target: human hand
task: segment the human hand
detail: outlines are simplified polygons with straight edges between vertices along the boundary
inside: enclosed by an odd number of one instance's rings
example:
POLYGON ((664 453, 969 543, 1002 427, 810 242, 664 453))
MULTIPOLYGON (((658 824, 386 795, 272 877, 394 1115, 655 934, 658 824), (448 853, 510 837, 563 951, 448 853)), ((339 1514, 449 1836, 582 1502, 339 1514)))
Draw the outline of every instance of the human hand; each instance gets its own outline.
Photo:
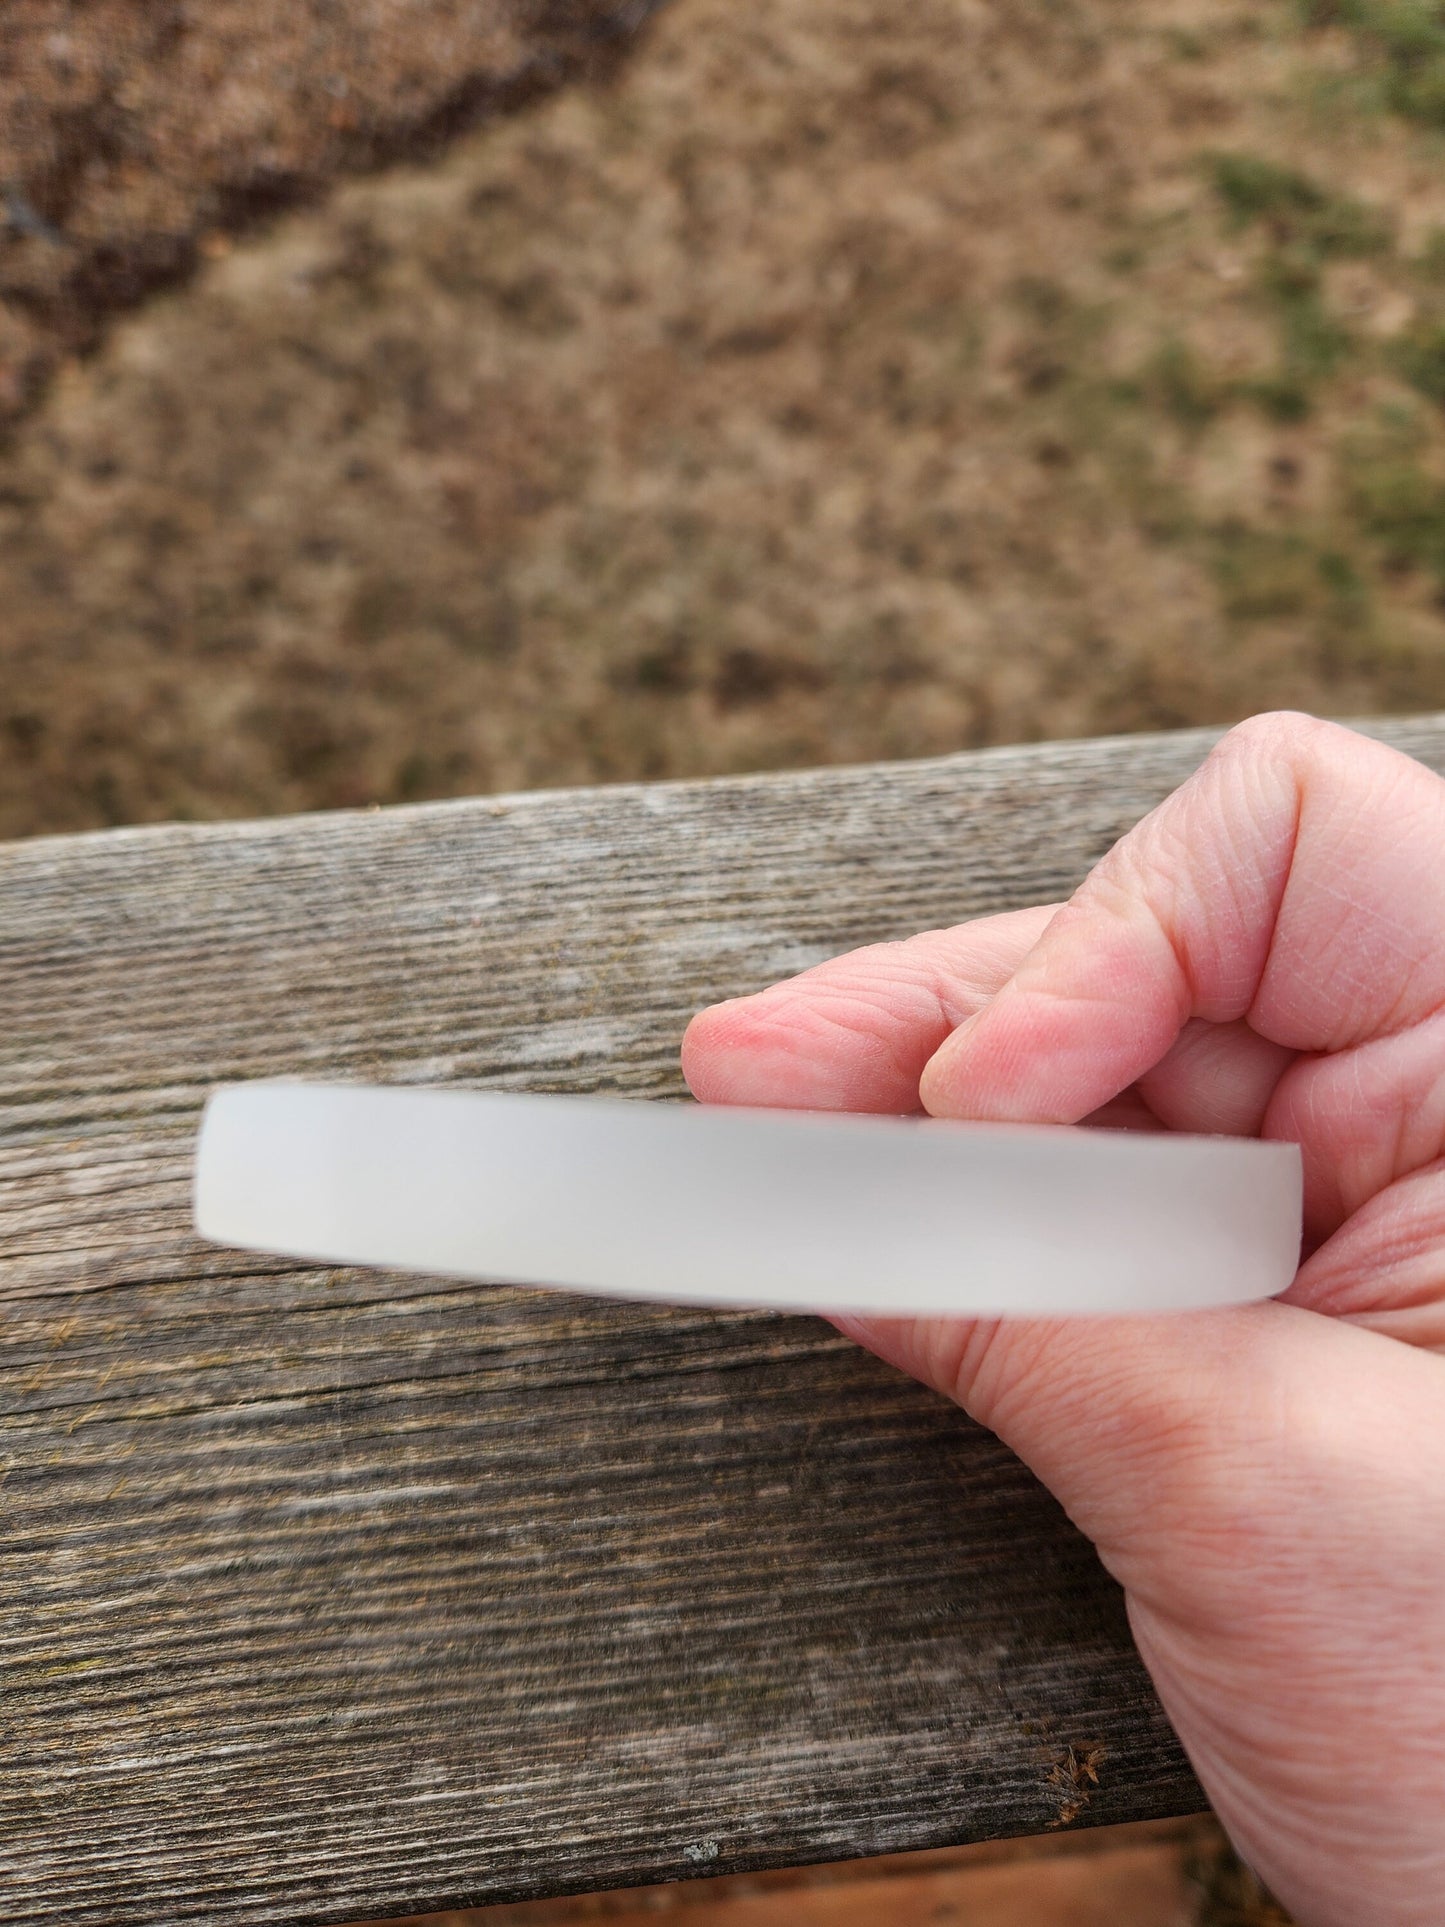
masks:
POLYGON ((1306 1227, 1304 1264, 1282 1299, 1228 1310, 1125 1320, 840 1320, 843 1330, 960 1403, 1008 1442, 1056 1494, 1124 1587, 1137 1644, 1212 1802, 1242 1853, 1307 1927, 1436 1927, 1445 1917, 1445 783, 1405 757, 1348 731, 1302 717, 1274 715, 1233 730, 1199 773, 1114 848, 1065 907, 1023 911, 860 951, 695 1017, 683 1045, 684 1073, 702 1101, 1166 1129, 1294 1139, 1303 1149, 1306 1227))

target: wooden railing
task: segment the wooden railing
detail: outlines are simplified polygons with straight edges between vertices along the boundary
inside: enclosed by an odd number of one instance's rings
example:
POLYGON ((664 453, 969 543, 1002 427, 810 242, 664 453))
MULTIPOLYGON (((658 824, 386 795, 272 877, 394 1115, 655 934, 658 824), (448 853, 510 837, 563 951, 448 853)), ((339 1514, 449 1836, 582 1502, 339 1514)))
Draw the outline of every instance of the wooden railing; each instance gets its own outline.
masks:
MULTIPOLYGON (((991 1436, 810 1319, 657 1309, 391 1274, 308 1267, 203 1247, 189 1231, 188 1174, 197 1107, 215 1082, 273 1073, 676 1096, 676 1042, 690 1011, 853 945, 1056 896, 1203 757, 1212 738, 1194 733, 1002 751, 896 766, 519 797, 247 824, 124 831, 0 847, 0 1919, 52 1923, 332 1921, 1186 1812, 1201 1798, 1131 1646, 1118 1593, 1050 1499, 991 1436)), ((1378 726, 1376 732, 1445 770, 1445 718, 1378 726)))

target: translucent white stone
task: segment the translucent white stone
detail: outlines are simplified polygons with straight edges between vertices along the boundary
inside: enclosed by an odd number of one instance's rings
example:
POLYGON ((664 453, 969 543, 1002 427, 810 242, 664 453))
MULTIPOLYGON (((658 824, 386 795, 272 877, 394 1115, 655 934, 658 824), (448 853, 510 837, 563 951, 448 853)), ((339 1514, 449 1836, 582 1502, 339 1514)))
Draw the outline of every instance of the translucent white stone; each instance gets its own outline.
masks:
POLYGON ((219 1242, 321 1260, 560 1287, 634 1299, 811 1310, 999 1315, 1163 1311, 1249 1301, 1286 1288, 1299 1260, 1302 1174, 1297 1146, 1240 1139, 724 1108, 582 1097, 262 1082, 223 1088, 207 1106, 198 1153, 195 1210, 200 1235, 219 1242))

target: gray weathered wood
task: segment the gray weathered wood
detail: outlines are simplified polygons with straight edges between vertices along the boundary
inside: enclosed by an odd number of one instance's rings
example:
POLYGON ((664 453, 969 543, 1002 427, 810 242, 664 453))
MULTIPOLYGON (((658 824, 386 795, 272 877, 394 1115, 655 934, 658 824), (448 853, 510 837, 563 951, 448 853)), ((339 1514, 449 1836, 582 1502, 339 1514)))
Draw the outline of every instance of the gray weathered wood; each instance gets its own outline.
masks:
MULTIPOLYGON (((1002 752, 887 768, 479 801, 374 813, 37 841, 0 851, 0 1919, 33 1922, 323 1921, 1189 1811, 1200 1797, 1131 1650, 1117 1594, 1049 1499, 990 1437, 812 1321, 644 1309, 375 1273, 308 1268, 202 1248, 187 1231, 187 1163, 197 1104, 214 1081, 277 1072, 671 1095, 678 1033, 690 1010, 859 942, 1056 895, 1201 758, 1210 738, 1194 734, 1002 752), (1094 1750, 1100 1784, 1072 1788, 1069 1748, 1094 1750)), ((1445 766, 1445 719, 1382 729, 1433 766, 1445 766)))

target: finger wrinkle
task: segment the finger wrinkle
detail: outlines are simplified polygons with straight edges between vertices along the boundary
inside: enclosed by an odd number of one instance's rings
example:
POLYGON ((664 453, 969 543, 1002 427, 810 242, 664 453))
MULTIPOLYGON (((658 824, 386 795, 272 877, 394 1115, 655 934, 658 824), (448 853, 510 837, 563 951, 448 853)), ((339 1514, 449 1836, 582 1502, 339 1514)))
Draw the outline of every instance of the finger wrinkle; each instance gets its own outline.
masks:
POLYGON ((859 973, 834 982, 824 978, 778 986, 753 1000, 753 1018, 779 1037, 793 1031, 798 1039, 826 1037, 840 1045, 862 1042, 896 1042, 919 1067, 961 1018, 950 1009, 939 985, 922 974, 906 978, 859 973))
POLYGON ((1130 852, 1129 868, 1133 874, 1124 882, 1097 871, 1098 894, 1102 899, 1102 908, 1126 924, 1140 928, 1146 939, 1153 934, 1162 937, 1171 957, 1179 989, 1180 1023, 1201 1005, 1201 987, 1186 935, 1186 920, 1180 913, 1180 879, 1190 875, 1190 863, 1196 859, 1176 831, 1171 834, 1161 823, 1155 835, 1130 852), (1159 846, 1168 835, 1176 849, 1171 855, 1159 846))
POLYGON ((1184 993, 1186 1013, 1216 1022, 1231 1022, 1243 1016, 1255 991, 1263 954, 1257 938, 1251 939, 1241 880, 1253 866, 1258 833, 1252 821, 1235 822, 1240 813, 1209 793, 1198 777, 1181 792, 1177 812, 1161 811, 1151 833, 1132 845, 1138 892, 1168 943, 1184 993))
MULTIPOLYGON (((1289 1038, 1275 1036, 1256 1018, 1280 959, 1281 931, 1296 869, 1304 812, 1304 784, 1297 761, 1307 741, 1313 748, 1317 740, 1313 731, 1293 733, 1281 758, 1277 740, 1267 773, 1257 764, 1244 764, 1246 817, 1262 823, 1279 814, 1279 798, 1264 795, 1267 787, 1272 791, 1283 777, 1287 787, 1283 819, 1271 836, 1267 870, 1257 880, 1269 907, 1269 924, 1262 955, 1254 972, 1249 998, 1239 1014, 1270 1040, 1294 1048, 1301 1047, 1289 1038)), ((1257 836, 1250 843, 1257 849, 1257 836)))
POLYGON ((920 1014, 940 1023, 935 1002, 928 1000, 922 1013, 893 1012, 856 991, 841 989, 791 998, 780 992, 763 994, 738 1014, 741 1021, 728 1043, 730 1048, 766 1049, 771 1046, 793 1055, 822 1046, 828 1053, 851 1054, 859 1049, 887 1045, 896 1030, 904 1030, 920 1014))

